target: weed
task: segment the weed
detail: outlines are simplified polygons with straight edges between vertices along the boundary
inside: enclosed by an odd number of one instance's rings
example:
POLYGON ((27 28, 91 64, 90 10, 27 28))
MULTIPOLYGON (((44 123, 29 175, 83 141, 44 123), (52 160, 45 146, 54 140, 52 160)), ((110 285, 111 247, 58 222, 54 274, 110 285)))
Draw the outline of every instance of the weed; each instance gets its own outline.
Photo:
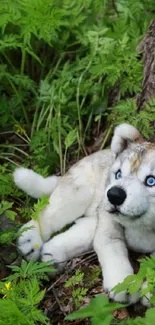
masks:
MULTIPOLYGON (((88 306, 72 313, 72 314, 66 317, 67 321, 68 320, 91 317, 91 325, 98 325, 103 324, 110 325, 116 324, 127 325, 148 325, 152 324, 155 316, 155 308, 152 308, 146 312, 145 318, 139 317, 135 319, 124 320, 120 322, 114 319, 114 316, 110 313, 113 311, 120 308, 125 307, 125 305, 114 303, 109 302, 107 297, 101 296, 103 295, 99 295, 92 299, 88 306)), ((121 283, 116 286, 113 290, 117 293, 121 292, 125 290, 130 294, 140 291, 139 292, 140 297, 146 297, 150 305, 155 303, 155 257, 149 257, 151 258, 140 259, 140 268, 138 273, 129 276, 121 283), (143 287, 143 283, 145 284, 143 287)))
POLYGON ((49 324, 48 319, 38 307, 39 303, 43 298, 45 294, 45 290, 40 290, 41 279, 46 279, 46 272, 54 272, 54 268, 49 265, 49 262, 35 263, 31 261, 28 263, 23 260, 21 266, 22 267, 14 266, 9 266, 10 269, 12 269, 13 274, 4 279, 0 283, 0 292, 3 296, 3 299, 0 300, 0 307, 2 312, 0 324, 4 325, 7 324, 11 325, 16 323, 22 325, 49 324))
POLYGON ((71 287, 72 291, 71 295, 72 293, 73 302, 75 306, 75 308, 79 308, 85 297, 87 293, 88 289, 83 287, 82 282, 82 281, 84 277, 84 273, 79 270, 76 270, 75 275, 74 275, 69 279, 66 281, 65 286, 66 288, 71 287))

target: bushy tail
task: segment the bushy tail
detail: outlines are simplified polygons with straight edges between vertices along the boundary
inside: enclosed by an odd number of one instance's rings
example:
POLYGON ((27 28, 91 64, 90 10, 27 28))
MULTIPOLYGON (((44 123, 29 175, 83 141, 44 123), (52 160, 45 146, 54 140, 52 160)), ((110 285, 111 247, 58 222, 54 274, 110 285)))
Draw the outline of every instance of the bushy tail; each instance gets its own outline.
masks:
POLYGON ((21 167, 16 169, 13 175, 15 184, 21 189, 29 195, 35 198, 40 198, 44 194, 48 196, 50 196, 53 191, 56 187, 58 183, 59 179, 60 178, 56 176, 52 176, 45 178, 31 170, 26 168, 21 167))

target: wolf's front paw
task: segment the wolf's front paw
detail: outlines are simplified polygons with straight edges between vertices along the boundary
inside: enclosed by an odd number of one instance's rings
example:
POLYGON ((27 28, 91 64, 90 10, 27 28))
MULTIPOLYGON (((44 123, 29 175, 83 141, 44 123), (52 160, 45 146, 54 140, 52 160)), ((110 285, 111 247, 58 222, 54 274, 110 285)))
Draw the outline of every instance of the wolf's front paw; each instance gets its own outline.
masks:
POLYGON ((111 290, 109 293, 109 297, 115 301, 130 304, 128 305, 133 304, 135 304, 139 299, 139 293, 137 292, 134 294, 130 295, 126 292, 128 291, 124 291, 116 294, 115 292, 111 290))
POLYGON ((56 267, 57 271, 57 272, 61 272, 64 268, 65 265, 67 261, 66 260, 66 255, 63 251, 64 247, 62 245, 61 247, 61 242, 59 241, 59 237, 57 240, 57 236, 55 237, 49 241, 45 243, 44 244, 41 253, 41 260, 45 262, 51 260, 51 263, 56 267))
POLYGON ((108 292, 110 298, 118 302, 126 303, 128 304, 132 304, 136 303, 139 299, 139 294, 137 291, 135 294, 129 295, 126 290, 119 293, 115 293, 115 292, 113 289, 116 285, 122 282, 129 274, 125 272, 124 274, 120 272, 115 271, 115 273, 111 272, 104 274, 104 290, 108 292))
POLYGON ((36 261, 40 256, 41 249, 43 245, 43 242, 39 233, 39 231, 36 223, 33 220, 29 222, 20 229, 20 231, 22 231, 25 229, 24 233, 23 231, 22 233, 17 242, 17 246, 20 253, 28 260, 32 259, 32 260, 36 261), (25 230, 27 229, 25 228, 30 228, 31 226, 31 229, 25 230))
MULTIPOLYGON (((147 292, 143 297, 142 296, 140 300, 142 304, 142 305, 148 308, 153 307, 155 307, 155 305, 150 303, 150 299, 152 298, 152 294, 149 292, 147 292)), ((142 290, 146 289, 148 286, 147 281, 145 281, 142 286, 142 290)))

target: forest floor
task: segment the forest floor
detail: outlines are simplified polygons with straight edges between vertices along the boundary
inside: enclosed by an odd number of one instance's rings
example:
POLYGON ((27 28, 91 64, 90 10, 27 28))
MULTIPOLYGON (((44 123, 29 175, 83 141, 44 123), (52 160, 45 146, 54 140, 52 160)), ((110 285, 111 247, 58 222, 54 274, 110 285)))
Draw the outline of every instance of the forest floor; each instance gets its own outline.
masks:
MULTIPOLYGON (((68 262, 63 273, 58 275, 57 275, 55 279, 49 281, 48 285, 46 286, 47 290, 42 306, 45 312, 51 320, 51 325, 61 325, 90 324, 90 320, 85 320, 67 321, 63 319, 74 310, 79 309, 75 306, 74 299, 72 293, 75 288, 71 286, 66 288, 65 284, 72 275, 75 274, 76 270, 80 270, 80 272, 84 273, 84 277, 82 281, 76 287, 83 288, 87 288, 88 290, 81 303, 81 306, 86 306, 90 301, 92 297, 100 293, 107 296, 107 294, 103 289, 103 281, 100 267, 98 262, 97 255, 93 252, 89 252, 82 256, 75 258, 68 262)), ((137 304, 130 306, 126 308, 126 307, 114 312, 114 316, 117 320, 121 320, 129 318, 129 317, 134 318, 138 316, 143 317, 145 313, 146 309, 139 301, 137 304)), ((144 255, 136 254, 130 251, 129 256, 132 264, 134 268, 135 273, 137 273, 139 266, 138 260, 145 257, 144 255)))

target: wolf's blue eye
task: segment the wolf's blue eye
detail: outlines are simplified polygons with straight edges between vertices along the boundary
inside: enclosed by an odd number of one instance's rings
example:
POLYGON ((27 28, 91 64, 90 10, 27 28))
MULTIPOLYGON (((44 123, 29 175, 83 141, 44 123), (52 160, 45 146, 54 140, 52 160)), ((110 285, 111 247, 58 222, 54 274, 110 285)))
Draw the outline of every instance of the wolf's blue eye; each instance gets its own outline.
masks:
POLYGON ((117 179, 117 180, 121 178, 121 171, 119 169, 115 174, 115 179, 117 179))
POLYGON ((155 186, 155 177, 150 175, 150 176, 147 177, 145 181, 145 185, 150 187, 155 186))

